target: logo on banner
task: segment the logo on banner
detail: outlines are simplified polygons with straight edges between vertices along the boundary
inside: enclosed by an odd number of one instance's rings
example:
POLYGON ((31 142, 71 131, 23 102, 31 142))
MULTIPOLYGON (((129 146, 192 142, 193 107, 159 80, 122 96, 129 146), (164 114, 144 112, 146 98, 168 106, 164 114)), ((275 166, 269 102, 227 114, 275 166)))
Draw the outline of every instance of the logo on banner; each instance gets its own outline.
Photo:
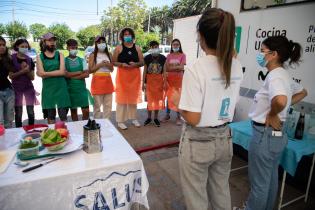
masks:
POLYGON ((141 201, 136 199, 141 197, 141 189, 142 185, 141 180, 141 170, 137 170, 135 171, 129 171, 125 174, 117 172, 113 172, 105 178, 96 179, 85 185, 80 186, 76 188, 76 196, 74 202, 75 207, 84 210, 101 210, 124 209, 129 209, 129 205, 131 201, 141 201))

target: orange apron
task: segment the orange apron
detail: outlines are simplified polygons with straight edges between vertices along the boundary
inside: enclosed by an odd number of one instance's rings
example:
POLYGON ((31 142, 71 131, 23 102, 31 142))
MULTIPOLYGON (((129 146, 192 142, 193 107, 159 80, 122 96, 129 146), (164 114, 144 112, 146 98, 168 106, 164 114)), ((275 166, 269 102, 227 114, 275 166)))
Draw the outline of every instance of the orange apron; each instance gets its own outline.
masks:
POLYGON ((91 91, 92 95, 97 95, 110 94, 114 92, 114 88, 111 76, 112 75, 108 72, 98 72, 100 73, 95 73, 92 78, 91 87, 91 91))
POLYGON ((181 91, 183 75, 182 73, 178 73, 168 72, 167 79, 167 94, 168 104, 168 108, 174 111, 178 112, 178 111, 177 107, 173 104, 172 99, 171 100, 173 94, 176 90, 180 92, 181 91))
POLYGON ((116 96, 116 103, 121 104, 135 104, 143 102, 142 101, 141 96, 141 75, 140 68, 126 68, 118 67, 116 78, 116 90, 115 88, 116 96))
POLYGON ((153 110, 163 110, 165 107, 164 103, 165 97, 165 93, 163 85, 164 81, 163 76, 162 74, 148 74, 146 75, 147 83, 146 89, 147 103, 147 109, 152 111, 153 110))

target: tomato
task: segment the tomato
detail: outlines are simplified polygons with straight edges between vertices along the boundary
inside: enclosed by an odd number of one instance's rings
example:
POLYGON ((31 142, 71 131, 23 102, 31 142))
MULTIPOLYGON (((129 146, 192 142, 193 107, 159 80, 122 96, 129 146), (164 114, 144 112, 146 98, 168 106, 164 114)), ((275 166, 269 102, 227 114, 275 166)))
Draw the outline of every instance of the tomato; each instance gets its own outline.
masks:
POLYGON ((60 128, 55 130, 60 134, 62 138, 68 138, 69 133, 67 129, 63 128, 60 128))

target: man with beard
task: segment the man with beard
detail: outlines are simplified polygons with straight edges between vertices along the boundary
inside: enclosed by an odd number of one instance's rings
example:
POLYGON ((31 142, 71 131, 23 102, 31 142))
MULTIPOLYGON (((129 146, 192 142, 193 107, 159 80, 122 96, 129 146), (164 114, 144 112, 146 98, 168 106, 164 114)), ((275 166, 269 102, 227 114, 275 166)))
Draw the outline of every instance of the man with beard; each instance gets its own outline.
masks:
POLYGON ((41 53, 37 57, 37 75, 43 79, 42 92, 42 107, 47 113, 48 123, 51 124, 55 123, 56 113, 56 107, 58 110, 59 118, 63 121, 67 121, 67 113, 68 109, 71 105, 65 76, 65 69, 64 58, 62 54, 56 49, 56 37, 50 32, 43 35, 40 45, 41 47, 41 53))

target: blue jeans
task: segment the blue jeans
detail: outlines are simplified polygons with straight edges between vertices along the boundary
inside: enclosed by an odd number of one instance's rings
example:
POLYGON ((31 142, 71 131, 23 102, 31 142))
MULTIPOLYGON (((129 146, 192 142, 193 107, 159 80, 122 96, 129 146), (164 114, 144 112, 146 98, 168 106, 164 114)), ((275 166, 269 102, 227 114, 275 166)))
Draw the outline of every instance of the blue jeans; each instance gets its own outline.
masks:
POLYGON ((0 93, 0 124, 3 124, 5 128, 11 128, 14 117, 14 107, 15 97, 14 92, 12 89, 8 88, 4 90, 1 90, 0 93))
POLYGON ((257 126, 253 125, 253 135, 249 146, 248 155, 248 169, 250 185, 250 191, 246 206, 246 210, 272 210, 274 206, 276 200, 278 188, 278 172, 279 160, 284 149, 287 143, 287 137, 284 131, 281 136, 277 136, 273 135, 273 130, 269 127, 257 126))

